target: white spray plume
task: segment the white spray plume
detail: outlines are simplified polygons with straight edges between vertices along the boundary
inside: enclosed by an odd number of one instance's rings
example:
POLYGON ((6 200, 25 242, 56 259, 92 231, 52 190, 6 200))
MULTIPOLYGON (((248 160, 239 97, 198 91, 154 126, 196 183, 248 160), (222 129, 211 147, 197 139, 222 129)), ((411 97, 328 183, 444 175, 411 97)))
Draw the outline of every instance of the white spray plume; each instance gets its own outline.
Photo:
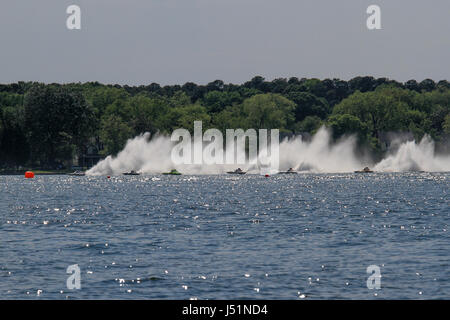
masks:
MULTIPOLYGON (((286 170, 290 168, 303 172, 326 173, 352 172, 374 164, 370 160, 358 158, 355 154, 356 146, 356 138, 352 136, 344 138, 333 144, 330 131, 323 126, 309 141, 303 140, 301 136, 283 140, 279 147, 279 155, 280 170, 286 170)), ((171 160, 171 151, 175 143, 171 141, 170 137, 158 135, 150 139, 150 134, 146 133, 129 140, 123 150, 115 157, 109 156, 87 171, 87 175, 115 175, 133 170, 141 173, 158 174, 175 169, 185 174, 220 174, 236 169, 239 165, 174 165, 171 160)), ((396 152, 384 159, 374 166, 374 171, 389 172, 416 171, 450 171, 450 156, 435 156, 434 151, 434 142, 426 135, 418 145, 413 141, 402 143, 396 152)), ((242 169, 251 173, 260 173, 264 172, 263 168, 253 165, 242 166, 242 169)), ((274 173, 268 169, 267 173, 274 173)))
POLYGON ((363 166, 363 161, 358 159, 355 155, 356 138, 352 136, 345 138, 335 144, 331 144, 331 136, 330 131, 323 127, 311 138, 313 139, 309 142, 304 141, 300 135, 292 139, 284 139, 280 145, 280 169, 291 168, 300 171, 306 171, 319 173, 322 172, 350 172, 363 166))
POLYGON ((424 136, 420 143, 418 144, 414 141, 409 141, 400 145, 400 146, 396 152, 380 162, 375 166, 374 170, 378 171, 391 172, 416 171, 441 172, 450 171, 450 156, 439 156, 435 155, 435 146, 433 140, 428 136, 424 136))

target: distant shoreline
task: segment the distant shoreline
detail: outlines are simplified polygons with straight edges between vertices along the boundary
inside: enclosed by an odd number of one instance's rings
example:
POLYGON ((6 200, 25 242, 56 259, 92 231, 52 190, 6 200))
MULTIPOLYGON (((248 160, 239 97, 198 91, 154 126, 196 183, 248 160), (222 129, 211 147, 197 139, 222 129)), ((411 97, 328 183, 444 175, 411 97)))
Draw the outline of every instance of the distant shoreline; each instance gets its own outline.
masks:
POLYGON ((26 171, 32 171, 37 175, 64 175, 69 173, 73 171, 69 170, 35 170, 29 169, 31 170, 8 170, 0 171, 0 176, 18 175, 22 176, 24 175, 26 171))

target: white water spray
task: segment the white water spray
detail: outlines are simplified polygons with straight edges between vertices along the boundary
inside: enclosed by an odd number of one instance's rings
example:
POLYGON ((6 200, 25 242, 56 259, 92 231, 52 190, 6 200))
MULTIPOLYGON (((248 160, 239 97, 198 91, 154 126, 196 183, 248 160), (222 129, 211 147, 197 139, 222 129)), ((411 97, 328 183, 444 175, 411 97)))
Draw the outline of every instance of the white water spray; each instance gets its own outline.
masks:
MULTIPOLYGON (((313 137, 310 142, 303 140, 301 136, 283 140, 279 147, 279 156, 280 170, 291 168, 301 172, 326 173, 352 172, 367 166, 373 167, 374 171, 387 172, 420 171, 450 171, 450 156, 438 156, 434 154, 434 142, 428 137, 424 137, 419 144, 413 141, 402 143, 397 150, 375 165, 371 160, 358 158, 355 153, 356 147, 356 137, 347 137, 333 144, 331 140, 331 133, 323 126, 313 137)), ((240 165, 174 165, 171 160, 171 150, 175 144, 166 136, 156 136, 150 139, 150 134, 146 133, 129 140, 123 150, 115 157, 109 156, 87 171, 87 175, 115 175, 133 170, 146 174, 158 174, 175 169, 185 174, 221 174, 235 169, 240 165)), ((250 173, 263 173, 263 168, 248 165, 240 167, 250 173)))
POLYGON ((418 145, 415 141, 409 141, 400 145, 400 146, 396 152, 379 162, 374 168, 375 171, 393 172, 414 171, 442 172, 446 171, 450 171, 450 156, 439 156, 435 155, 435 148, 434 141, 429 136, 425 136, 418 145))

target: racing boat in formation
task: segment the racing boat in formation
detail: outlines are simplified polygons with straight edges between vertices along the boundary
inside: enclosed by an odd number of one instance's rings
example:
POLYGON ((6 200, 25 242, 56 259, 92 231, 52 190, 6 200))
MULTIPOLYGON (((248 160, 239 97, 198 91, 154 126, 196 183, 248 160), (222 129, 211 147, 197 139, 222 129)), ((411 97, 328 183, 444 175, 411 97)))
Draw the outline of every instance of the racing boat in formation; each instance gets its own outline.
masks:
POLYGON ((81 171, 75 171, 71 173, 68 173, 68 175, 73 176, 85 176, 85 172, 81 171))
POLYGON ((182 174, 175 169, 173 169, 169 172, 167 172, 161 173, 164 175, 180 175, 182 174))
POLYGON ((122 174, 124 175, 139 175, 141 174, 133 170, 129 171, 131 172, 126 172, 122 174))
POLYGON ((245 172, 240 168, 235 169, 237 170, 226 172, 229 174, 246 174, 246 172, 245 172))
POLYGON ((297 174, 297 170, 296 172, 293 168, 290 168, 286 171, 282 171, 278 173, 280 174, 297 174))

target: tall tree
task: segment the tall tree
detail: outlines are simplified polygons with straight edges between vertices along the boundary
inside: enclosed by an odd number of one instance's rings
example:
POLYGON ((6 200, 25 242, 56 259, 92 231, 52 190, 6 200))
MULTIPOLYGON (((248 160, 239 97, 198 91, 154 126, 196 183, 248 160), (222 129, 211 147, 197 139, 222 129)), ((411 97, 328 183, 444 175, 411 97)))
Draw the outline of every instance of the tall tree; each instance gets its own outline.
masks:
POLYGON ((247 127, 256 129, 265 128, 267 129, 276 128, 284 129, 292 125, 295 119, 294 114, 295 104, 291 101, 279 94, 259 94, 245 100, 242 105, 243 110, 246 116, 247 127))
POLYGON ((25 126, 29 134, 28 136, 32 150, 33 160, 38 160, 44 165, 54 166, 58 161, 65 160, 71 160, 77 150, 81 152, 85 147, 92 132, 94 117, 94 112, 85 99, 81 92, 68 89, 62 86, 38 84, 32 87, 25 96, 25 126))

